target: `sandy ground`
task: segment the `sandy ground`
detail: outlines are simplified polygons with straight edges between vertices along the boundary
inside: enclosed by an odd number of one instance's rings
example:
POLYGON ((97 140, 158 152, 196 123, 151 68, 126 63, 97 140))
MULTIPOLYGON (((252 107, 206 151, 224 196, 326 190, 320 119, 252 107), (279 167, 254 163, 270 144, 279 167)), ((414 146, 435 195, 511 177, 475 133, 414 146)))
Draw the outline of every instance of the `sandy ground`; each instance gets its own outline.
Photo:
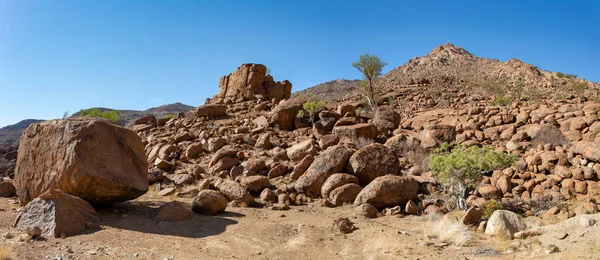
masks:
MULTIPOLYGON (((427 216, 388 216, 370 220, 352 218, 353 207, 329 208, 321 206, 317 201, 312 205, 293 207, 287 211, 276 211, 265 208, 228 208, 226 213, 218 216, 201 216, 194 214, 192 219, 179 222, 160 222, 156 221, 157 208, 166 200, 172 199, 145 195, 134 201, 96 209, 102 220, 101 229, 76 236, 64 238, 51 238, 26 242, 19 242, 20 231, 11 227, 19 207, 13 200, 0 198, 0 247, 9 248, 13 259, 495 259, 499 258, 508 259, 536 258, 543 259, 586 259, 595 257, 587 252, 572 253, 567 250, 553 255, 546 255, 543 251, 543 245, 514 253, 505 252, 512 242, 488 237, 481 232, 469 231, 472 238, 468 246, 460 247, 451 245, 441 246, 433 239, 426 237, 423 233, 432 224, 427 216), (333 219, 340 216, 349 217, 359 229, 347 235, 334 232, 331 227, 333 219), (12 233, 15 238, 7 239, 5 233, 12 233)), ((177 199, 189 203, 189 199, 177 199)))

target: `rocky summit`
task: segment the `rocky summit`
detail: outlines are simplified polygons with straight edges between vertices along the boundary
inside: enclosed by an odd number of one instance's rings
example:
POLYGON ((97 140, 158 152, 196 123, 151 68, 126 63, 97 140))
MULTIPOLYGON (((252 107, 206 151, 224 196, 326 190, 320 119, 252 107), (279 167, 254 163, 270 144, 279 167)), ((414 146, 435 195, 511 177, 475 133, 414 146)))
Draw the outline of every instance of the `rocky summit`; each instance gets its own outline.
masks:
POLYGON ((239 102, 247 100, 255 100, 260 99, 265 100, 269 100, 273 99, 277 101, 290 98, 291 95, 292 85, 289 81, 285 80, 282 82, 275 82, 272 76, 267 74, 267 66, 260 64, 242 64, 237 70, 230 74, 222 77, 219 81, 220 92, 212 98, 214 103, 224 103, 228 104, 234 102, 239 102))
POLYGON ((514 59, 505 62, 479 57, 456 45, 442 44, 423 57, 414 58, 386 74, 376 81, 384 92, 370 113, 358 93, 360 81, 338 80, 293 94, 290 81, 275 82, 265 65, 248 63, 219 80, 219 92, 209 102, 173 117, 157 119, 154 115, 142 115, 126 128, 98 118, 73 118, 32 123, 22 135, 19 148, 0 149, 2 169, 0 219, 17 219, 10 227, 3 227, 4 240, 43 242, 57 237, 76 236, 49 250, 112 258, 153 258, 169 254, 185 259, 194 257, 221 258, 280 258, 303 259, 344 258, 400 259, 402 252, 414 250, 427 258, 536 257, 558 254, 567 260, 581 243, 596 244, 600 236, 598 206, 600 199, 600 107, 597 83, 544 70, 514 59), (439 157, 456 151, 487 151, 487 154, 463 155, 439 167, 439 157), (460 180, 465 187, 463 194, 451 181, 475 169, 474 181, 460 180), (308 115, 306 102, 328 101, 308 115), (508 164, 494 164, 503 154, 512 159, 508 164), (439 175, 457 164, 463 167, 447 173, 459 175, 439 175), (333 255, 322 255, 317 248, 331 248, 333 255), (587 86, 582 92, 572 88, 573 84, 587 86), (457 201, 457 193, 464 198, 464 209, 457 201))

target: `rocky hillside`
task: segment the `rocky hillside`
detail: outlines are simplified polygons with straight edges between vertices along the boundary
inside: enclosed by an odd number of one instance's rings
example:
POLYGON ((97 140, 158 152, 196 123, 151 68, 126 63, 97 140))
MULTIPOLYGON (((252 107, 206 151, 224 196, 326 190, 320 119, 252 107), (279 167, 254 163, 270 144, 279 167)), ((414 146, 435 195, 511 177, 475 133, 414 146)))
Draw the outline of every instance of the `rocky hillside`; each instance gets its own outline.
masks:
POLYGON ((337 100, 342 100, 348 97, 356 94, 360 87, 360 80, 337 79, 335 80, 319 84, 319 85, 312 87, 293 93, 291 97, 303 97, 312 98, 324 101, 337 100))
MULTIPOLYGON (((172 119, 161 119, 150 115, 134 120, 133 126, 125 128, 95 118, 74 118, 42 122, 29 127, 23 135, 14 173, 0 182, 1 197, 18 197, 20 204, 14 227, 27 232, 21 236, 31 240, 37 237, 94 236, 99 225, 118 228, 124 217, 99 219, 96 204, 111 204, 131 200, 129 212, 145 212, 130 230, 136 230, 141 223, 148 223, 147 234, 165 234, 162 222, 179 222, 181 227, 189 229, 185 222, 197 215, 226 215, 232 208, 240 212, 287 211, 276 218, 296 219, 303 214, 334 220, 330 227, 310 226, 315 232, 337 234, 321 241, 342 241, 341 236, 361 240, 360 244, 371 244, 356 233, 378 221, 398 222, 398 215, 414 215, 408 221, 426 216, 432 221, 422 236, 377 224, 377 232, 393 232, 393 242, 399 235, 420 241, 410 247, 441 250, 435 258, 469 244, 476 246, 493 244, 498 239, 516 239, 509 248, 471 250, 461 257, 478 258, 478 251, 493 254, 525 254, 540 249, 547 255, 569 251, 570 243, 541 242, 543 229, 533 227, 553 225, 577 216, 579 226, 557 236, 561 239, 600 234, 596 220, 587 215, 599 212, 600 190, 600 105, 581 96, 552 96, 508 100, 507 104, 491 104, 488 96, 473 95, 466 79, 485 63, 485 77, 528 83, 533 90, 555 89, 569 93, 568 84, 584 82, 594 89, 596 84, 572 77, 560 79, 561 85, 546 81, 546 72, 531 67, 478 58, 456 46, 442 45, 423 58, 417 58, 384 76, 382 80, 390 90, 373 116, 366 116, 351 102, 332 102, 312 115, 302 113, 304 97, 291 98, 291 82, 278 83, 264 76, 264 64, 244 64, 231 74, 221 78, 220 91, 211 102, 172 119), (435 158, 449 158, 444 167, 448 178, 440 178, 441 170, 436 170, 435 158), (461 179, 468 174, 474 178, 468 183, 461 179), (444 143, 454 143, 456 150, 448 149, 444 143), (147 207, 160 205, 156 210, 147 207)), ((285 234, 297 232, 287 226, 280 226, 285 234)), ((308 226, 300 221, 292 226, 301 230, 308 226)), ((14 152, 6 151, 4 157, 14 160, 14 152)), ((264 216, 253 224, 269 222, 264 216)), ((222 231, 236 233, 236 227, 222 231)), ((481 88, 494 83, 483 82, 481 88)), ((113 212, 120 206, 109 206, 113 212)), ((269 233, 283 234, 272 229, 269 233)))
MULTIPOLYGON (((487 99, 494 99, 498 93, 504 93, 513 100, 518 99, 529 99, 562 98, 577 95, 589 100, 598 97, 599 84, 579 78, 576 75, 547 71, 514 58, 504 62, 494 59, 478 57, 464 49, 449 43, 435 47, 427 56, 413 58, 382 76, 380 83, 384 88, 384 93, 400 95, 409 87, 421 87, 419 91, 438 100, 456 97, 462 93, 475 94, 478 98, 487 99), (583 92, 577 93, 575 85, 583 86, 583 92), (443 93, 442 89, 451 90, 443 93)), ((324 83, 308 89, 294 93, 294 96, 314 95, 325 100, 334 100, 338 101, 349 100, 360 100, 356 92, 359 86, 359 82, 355 80, 338 80, 324 83)))

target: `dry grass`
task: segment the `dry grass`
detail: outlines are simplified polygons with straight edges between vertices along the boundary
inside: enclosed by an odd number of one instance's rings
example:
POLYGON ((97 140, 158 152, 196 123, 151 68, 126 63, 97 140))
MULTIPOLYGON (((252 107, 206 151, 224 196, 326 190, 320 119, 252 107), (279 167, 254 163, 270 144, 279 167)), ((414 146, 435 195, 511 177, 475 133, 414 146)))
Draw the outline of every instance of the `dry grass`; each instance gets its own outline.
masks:
POLYGON ((411 151, 407 151, 407 157, 412 164, 416 166, 419 166, 422 171, 423 172, 427 172, 429 167, 429 160, 431 156, 431 151, 423 148, 419 146, 416 150, 411 151))
POLYGON ((10 247, 2 246, 0 248, 0 260, 8 260, 12 259, 11 257, 12 253, 12 249, 10 247))
POLYGON ((448 243, 460 247, 467 246, 470 240, 471 240, 471 236, 468 232, 468 228, 457 221, 450 218, 440 218, 438 219, 432 218, 427 225, 425 225, 424 233, 426 237, 433 238, 437 239, 440 242, 448 243))

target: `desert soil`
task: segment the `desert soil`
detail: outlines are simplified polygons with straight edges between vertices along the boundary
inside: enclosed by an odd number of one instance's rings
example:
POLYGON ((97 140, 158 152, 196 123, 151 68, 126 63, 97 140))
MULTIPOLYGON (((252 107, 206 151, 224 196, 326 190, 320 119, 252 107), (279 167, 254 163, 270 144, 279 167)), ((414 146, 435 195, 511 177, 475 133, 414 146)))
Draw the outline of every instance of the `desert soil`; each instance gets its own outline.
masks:
MULTIPOLYGON (((488 238, 481 232, 468 231, 472 237, 470 245, 462 247, 441 244, 425 236, 426 230, 431 224, 430 218, 423 216, 387 216, 369 220, 352 218, 352 206, 333 208, 322 207, 318 201, 305 206, 292 207, 289 211, 276 211, 264 208, 228 208, 226 213, 216 216, 202 216, 194 214, 192 219, 179 222, 158 222, 155 217, 159 206, 166 201, 174 199, 190 203, 189 199, 161 197, 149 193, 133 201, 96 209, 102 220, 101 229, 73 237, 40 239, 27 242, 18 241, 21 231, 11 227, 20 207, 15 200, 0 198, 0 246, 12 250, 12 259, 490 259, 494 258, 517 259, 521 258, 558 259, 589 258, 598 257, 593 249, 577 248, 575 252, 567 249, 553 255, 545 255, 543 245, 512 254, 506 252, 512 241, 488 238), (332 222, 337 217, 349 217, 359 229, 350 234, 335 233, 331 228, 332 222), (6 238, 7 233, 13 234, 14 238, 6 238)), ((600 229, 597 227, 586 233, 592 232, 597 240, 600 229)))

